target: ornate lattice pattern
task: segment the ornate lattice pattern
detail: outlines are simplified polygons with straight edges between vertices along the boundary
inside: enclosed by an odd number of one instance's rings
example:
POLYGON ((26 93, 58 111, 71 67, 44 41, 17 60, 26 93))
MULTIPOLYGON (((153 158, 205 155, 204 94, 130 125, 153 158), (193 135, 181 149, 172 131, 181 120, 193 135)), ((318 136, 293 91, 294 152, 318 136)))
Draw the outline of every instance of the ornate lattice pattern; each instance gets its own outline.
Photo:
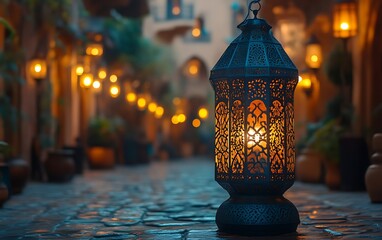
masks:
POLYGON ((283 61, 281 57, 278 52, 273 45, 267 43, 265 48, 267 52, 268 60, 269 64, 272 66, 281 66, 283 65, 283 61))
POLYGON ((267 165, 268 161, 267 160, 267 109, 263 101, 259 100, 253 100, 248 107, 247 126, 247 166, 248 170, 251 174, 264 175, 268 168, 267 165))
POLYGON ((234 100, 238 99, 242 99, 242 98, 244 95, 244 81, 239 79, 237 79, 233 81, 232 84, 231 98, 234 100))
POLYGON ((232 54, 234 53, 236 45, 230 45, 227 49, 225 53, 222 56, 217 63, 215 67, 216 69, 223 68, 227 67, 230 63, 232 54))
POLYGON ((284 138, 284 132, 285 128, 284 123, 284 115, 285 117, 284 108, 279 100, 274 100, 270 109, 270 129, 269 134, 270 148, 270 152, 271 170, 272 174, 281 174, 283 173, 285 158, 285 152, 284 145, 285 147, 284 138))
POLYGON ((225 102, 221 102, 216 105, 215 132, 215 161, 217 173, 228 173, 229 165, 229 112, 227 104, 225 102))
POLYGON ((230 145, 231 161, 232 161, 231 168, 233 174, 242 174, 244 169, 244 160, 245 162, 244 155, 244 106, 240 100, 234 101, 232 106, 231 123, 231 130, 232 128, 230 145))
POLYGON ((248 60, 248 66, 252 67, 261 66, 265 66, 267 62, 266 59, 266 55, 263 47, 261 43, 254 43, 250 45, 248 60))
POLYGON ((225 80, 223 81, 217 81, 215 87, 216 85, 216 100, 223 99, 229 99, 229 86, 227 81, 225 80))
POLYGON ((273 79, 270 85, 271 90, 271 94, 272 98, 276 98, 282 100, 283 102, 284 98, 284 91, 286 90, 282 88, 284 88, 283 81, 280 79, 273 79))
POLYGON ((253 99, 254 98, 260 98, 266 100, 266 82, 262 79, 255 79, 257 80, 252 80, 248 82, 248 88, 249 92, 248 96, 249 100, 253 99))
POLYGON ((288 103, 286 107, 287 130, 287 134, 286 138, 287 146, 286 148, 287 152, 287 169, 289 178, 294 178, 295 168, 295 145, 294 124, 294 108, 292 103, 288 103))

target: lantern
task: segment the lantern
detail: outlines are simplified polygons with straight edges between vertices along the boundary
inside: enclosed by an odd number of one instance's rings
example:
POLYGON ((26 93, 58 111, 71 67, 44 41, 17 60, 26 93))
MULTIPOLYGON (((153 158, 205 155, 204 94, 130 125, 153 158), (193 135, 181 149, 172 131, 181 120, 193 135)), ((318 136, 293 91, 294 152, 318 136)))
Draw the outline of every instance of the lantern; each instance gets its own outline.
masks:
POLYGON ((46 61, 43 59, 35 59, 31 60, 29 65, 30 75, 33 79, 37 80, 41 80, 45 78, 47 73, 47 68, 46 61))
POLYGON ((101 44, 97 43, 91 43, 93 44, 89 44, 86 48, 86 54, 90 56, 102 56, 103 52, 103 46, 101 44))
POLYGON ((118 97, 120 93, 120 89, 119 85, 115 84, 111 86, 109 90, 110 94, 112 98, 116 98, 118 97))
POLYGON ((91 74, 83 74, 82 76, 81 74, 80 81, 80 86, 83 88, 87 89, 91 87, 93 83, 94 79, 93 80, 93 75, 91 74))
POLYGON ((298 84, 302 89, 308 98, 311 97, 312 94, 314 89, 314 84, 316 76, 312 73, 308 71, 303 71, 300 76, 300 80, 298 84))
POLYGON ((320 68, 322 63, 322 49, 320 44, 315 36, 312 36, 310 40, 307 42, 306 47, 306 56, 305 61, 308 67, 314 70, 320 68))
POLYGON ((334 6, 333 19, 333 25, 334 37, 339 38, 349 38, 355 36, 357 33, 358 26, 357 21, 357 15, 356 2, 353 0, 337 0, 334 6))
POLYGON ((75 66, 75 71, 77 76, 81 76, 84 72, 84 68, 83 65, 81 65, 79 64, 75 66))
POLYGON ((249 8, 254 14, 254 19, 248 19, 249 13, 243 23, 238 26, 242 33, 229 46, 211 72, 210 80, 215 92, 215 180, 230 194, 230 198, 219 207, 216 214, 216 223, 221 231, 241 235, 268 235, 281 234, 295 231, 300 221, 298 211, 292 203, 283 197, 284 192, 293 185, 295 177, 294 97, 294 91, 298 81, 298 71, 278 41, 274 38, 266 21, 257 18, 257 13, 261 7, 260 0, 250 2, 249 8), (258 5, 258 9, 251 9, 254 4, 258 5))

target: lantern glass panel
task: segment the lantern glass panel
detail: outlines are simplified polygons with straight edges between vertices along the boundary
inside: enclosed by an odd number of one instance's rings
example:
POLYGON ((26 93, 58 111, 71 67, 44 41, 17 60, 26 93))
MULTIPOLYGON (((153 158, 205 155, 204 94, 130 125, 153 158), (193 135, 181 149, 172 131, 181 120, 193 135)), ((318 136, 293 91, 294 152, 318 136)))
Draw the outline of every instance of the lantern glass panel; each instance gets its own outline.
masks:
POLYGON ((334 33, 334 37, 341 38, 347 38, 355 36, 357 33, 358 28, 357 19, 357 14, 356 3, 352 1, 343 1, 345 2, 340 2, 335 4, 334 9, 333 29, 334 33))

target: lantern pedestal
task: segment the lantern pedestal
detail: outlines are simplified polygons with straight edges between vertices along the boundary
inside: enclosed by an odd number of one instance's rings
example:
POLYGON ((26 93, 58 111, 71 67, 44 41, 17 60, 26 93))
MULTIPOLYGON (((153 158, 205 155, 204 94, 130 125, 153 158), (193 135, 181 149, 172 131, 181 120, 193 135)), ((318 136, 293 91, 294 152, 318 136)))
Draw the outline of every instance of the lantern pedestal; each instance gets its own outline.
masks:
POLYGON ((298 212, 294 204, 282 196, 240 196, 236 195, 231 197, 221 205, 217 211, 216 218, 216 222, 220 231, 233 234, 254 236, 277 235, 295 232, 300 221, 298 212))

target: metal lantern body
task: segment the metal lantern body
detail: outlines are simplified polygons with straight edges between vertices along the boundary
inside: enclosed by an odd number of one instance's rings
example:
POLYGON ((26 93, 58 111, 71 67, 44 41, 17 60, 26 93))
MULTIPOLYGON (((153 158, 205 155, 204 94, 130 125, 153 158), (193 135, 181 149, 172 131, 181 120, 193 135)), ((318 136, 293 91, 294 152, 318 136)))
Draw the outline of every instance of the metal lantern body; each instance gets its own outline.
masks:
POLYGON ((216 216, 216 222, 220 231, 243 235, 270 235, 294 232, 299 224, 299 216, 296 207, 289 201, 283 197, 283 193, 293 185, 295 177, 294 101, 294 91, 298 81, 298 71, 283 49, 280 43, 274 38, 266 21, 256 18, 246 19, 239 27, 243 33, 233 41, 212 70, 210 79, 215 91, 216 103, 215 107, 216 115, 215 124, 215 180, 230 194, 230 198, 219 207, 216 216))

